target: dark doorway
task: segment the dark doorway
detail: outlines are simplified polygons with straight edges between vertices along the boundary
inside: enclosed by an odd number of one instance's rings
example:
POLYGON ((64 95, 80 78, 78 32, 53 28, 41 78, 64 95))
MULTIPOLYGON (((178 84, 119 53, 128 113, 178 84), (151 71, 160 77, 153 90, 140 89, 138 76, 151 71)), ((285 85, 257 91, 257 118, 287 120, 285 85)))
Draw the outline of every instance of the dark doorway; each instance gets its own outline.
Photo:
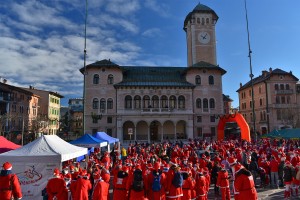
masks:
POLYGON ((157 141, 158 139, 158 123, 155 121, 151 123, 150 126, 150 140, 153 141, 157 141))

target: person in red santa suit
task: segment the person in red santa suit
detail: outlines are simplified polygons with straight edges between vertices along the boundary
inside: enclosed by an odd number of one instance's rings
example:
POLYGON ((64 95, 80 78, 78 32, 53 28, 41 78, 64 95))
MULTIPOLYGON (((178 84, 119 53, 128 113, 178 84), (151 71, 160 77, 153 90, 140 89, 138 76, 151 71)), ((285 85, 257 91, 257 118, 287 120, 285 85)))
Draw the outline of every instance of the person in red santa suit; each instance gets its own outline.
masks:
POLYGON ((207 180, 204 175, 203 173, 203 169, 201 167, 198 171, 197 175, 195 176, 197 177, 196 180, 196 186, 195 184, 196 192, 196 199, 199 200, 206 200, 206 195, 208 190, 207 185, 207 180))
MULTIPOLYGON (((89 175, 86 170, 82 170, 80 173, 80 175, 76 182, 76 187, 74 191, 73 189, 73 192, 76 192, 72 195, 73 199, 74 200, 88 200, 88 196, 89 192, 92 188, 92 185, 89 179, 89 175)), ((72 192, 72 190, 70 191, 72 192)))
POLYGON ((121 170, 116 174, 118 175, 114 177, 113 182, 114 191, 113 192, 113 200, 120 200, 122 199, 127 200, 128 198, 128 189, 127 191, 126 186, 128 179, 129 173, 129 169, 127 166, 123 166, 121 170))
POLYGON ((126 190, 129 191, 129 200, 144 200, 145 198, 145 178, 143 175, 142 169, 140 164, 137 164, 134 169, 132 174, 129 175, 128 180, 126 184, 126 190))
POLYGON ((253 177, 250 171, 249 171, 245 168, 239 163, 238 162, 235 166, 235 177, 234 184, 235 196, 235 200, 245 200, 243 199, 252 200, 257 200, 258 198, 257 193, 254 182, 253 177))
POLYGON ((66 200, 68 199, 68 192, 67 188, 66 183, 62 177, 61 178, 60 172, 58 168, 55 168, 53 174, 54 176, 48 182, 46 188, 48 196, 48 199, 66 200))
POLYGON ((0 175, 0 199, 3 200, 11 200, 13 196, 14 199, 22 199, 22 193, 21 188, 17 175, 13 174, 12 171, 12 164, 8 162, 5 162, 2 167, 2 169, 0 175))
POLYGON ((193 177, 192 176, 191 170, 187 167, 185 167, 181 172, 183 176, 183 183, 182 187, 183 191, 183 195, 181 199, 182 200, 188 200, 192 199, 194 195, 193 194, 194 188, 196 183, 193 177))
POLYGON ((102 178, 99 172, 95 172, 93 175, 94 179, 94 188, 92 194, 92 200, 108 200, 109 196, 109 178, 108 180, 102 179, 102 178))
POLYGON ((222 200, 230 200, 230 195, 229 178, 230 178, 227 170, 226 169, 224 164, 221 164, 221 169, 218 173, 217 180, 217 187, 219 187, 221 191, 222 200))
POLYGON ((180 168, 177 163, 177 159, 176 158, 172 158, 172 159, 169 163, 172 165, 168 172, 167 173, 167 178, 166 191, 166 195, 167 199, 172 200, 180 200, 183 195, 182 186, 178 186, 180 187, 174 185, 174 179, 177 173, 180 173, 180 168))
POLYGON ((165 188, 166 186, 166 177, 165 173, 162 172, 161 168, 160 163, 156 162, 154 165, 153 169, 149 175, 148 176, 146 187, 146 190, 148 194, 148 199, 152 200, 153 199, 165 200, 166 198, 165 188))

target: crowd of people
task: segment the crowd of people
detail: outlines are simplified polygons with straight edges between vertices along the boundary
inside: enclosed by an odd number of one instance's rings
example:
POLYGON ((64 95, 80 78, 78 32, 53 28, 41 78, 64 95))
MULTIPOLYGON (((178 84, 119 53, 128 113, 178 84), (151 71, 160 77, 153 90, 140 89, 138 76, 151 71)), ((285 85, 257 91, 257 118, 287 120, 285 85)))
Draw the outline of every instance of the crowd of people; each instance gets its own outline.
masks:
MULTIPOLYGON (((256 188, 260 187, 271 189, 276 189, 280 187, 285 187, 284 196, 288 200, 292 195, 297 196, 300 183, 300 158, 299 141, 279 139, 261 139, 256 142, 249 142, 240 140, 220 141, 207 141, 194 139, 187 142, 164 142, 155 144, 139 143, 130 144, 128 148, 123 147, 119 150, 116 146, 111 152, 101 152, 97 149, 84 160, 77 162, 68 161, 63 164, 62 170, 54 169, 53 176, 48 182, 44 192, 45 199, 70 200, 107 200, 111 199, 116 200, 147 200, 188 200, 192 199, 199 200, 209 199, 208 194, 210 187, 215 197, 225 200, 235 199, 240 200, 246 199, 253 200, 258 199, 256 188), (110 189, 113 189, 112 195, 108 194, 110 189)), ((1 171, 0 180, 4 176, 1 171)), ((2 190, 0 185, 0 196, 2 190)))

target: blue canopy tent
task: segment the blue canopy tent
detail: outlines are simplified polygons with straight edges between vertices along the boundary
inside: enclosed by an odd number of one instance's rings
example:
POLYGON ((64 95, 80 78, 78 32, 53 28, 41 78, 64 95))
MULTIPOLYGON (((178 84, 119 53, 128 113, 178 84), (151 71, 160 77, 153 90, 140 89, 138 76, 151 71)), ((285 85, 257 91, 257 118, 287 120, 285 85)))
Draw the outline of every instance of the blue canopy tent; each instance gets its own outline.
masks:
MULTIPOLYGON (((118 138, 115 138, 108 135, 104 132, 98 132, 93 135, 93 136, 98 139, 103 140, 108 142, 108 144, 114 144, 114 143, 118 142, 118 148, 120 151, 120 143, 118 138)), ((110 151, 109 145, 108 146, 108 151, 110 151)))
POLYGON ((77 139, 70 142, 69 143, 77 146, 90 148, 95 147, 104 147, 108 145, 108 142, 105 140, 99 139, 92 136, 88 134, 86 134, 81 137, 77 139))
MULTIPOLYGON (((90 154, 90 153, 94 151, 94 147, 103 147, 108 146, 108 142, 104 140, 98 139, 89 134, 86 134, 79 138, 70 142, 69 143, 77 146, 89 148, 88 153, 89 156, 90 154)), ((85 156, 81 156, 77 158, 77 162, 79 162, 84 159, 85 156)))

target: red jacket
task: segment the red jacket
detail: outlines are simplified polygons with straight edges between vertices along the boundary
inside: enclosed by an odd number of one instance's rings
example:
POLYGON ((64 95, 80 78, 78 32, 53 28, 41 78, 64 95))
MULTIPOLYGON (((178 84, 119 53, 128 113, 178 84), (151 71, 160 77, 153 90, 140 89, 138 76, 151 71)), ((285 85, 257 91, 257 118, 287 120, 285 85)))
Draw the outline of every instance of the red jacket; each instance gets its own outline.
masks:
POLYGON ((227 170, 223 170, 225 169, 221 170, 218 172, 217 185, 218 187, 223 188, 229 188, 229 178, 227 170))
MULTIPOLYGON (((136 191, 132 189, 132 186, 134 178, 134 174, 130 174, 128 178, 128 180, 126 184, 126 191, 129 191, 129 199, 132 200, 145 200, 145 190, 139 191, 136 191)), ((144 186, 144 190, 145 188, 145 177, 143 177, 144 186)))
POLYGON ((276 159, 272 159, 274 160, 271 160, 269 167, 270 167, 270 171, 273 172, 278 172, 279 163, 278 162, 276 159))
POLYGON ((109 183, 106 182, 102 180, 96 180, 94 187, 93 193, 92 196, 92 200, 108 200, 109 192, 109 183))
POLYGON ((175 173, 173 169, 169 169, 169 171, 167 173, 167 179, 166 190, 166 194, 167 198, 169 198, 173 200, 177 200, 181 199, 181 198, 183 195, 182 187, 180 187, 176 188, 172 183, 173 178, 175 173))
POLYGON ((3 174, 2 172, 8 170, 3 170, 1 171, 0 180, 0 190, 3 192, 0 192, 0 199, 3 200, 10 200, 12 196, 16 198, 22 198, 22 193, 20 185, 18 178, 15 174, 1 175, 3 174), (10 182, 11 182, 13 186, 11 191, 10 187, 10 182))
POLYGON ((67 200, 68 198, 68 191, 64 179, 56 177, 55 177, 51 179, 50 179, 47 184, 46 188, 48 196, 48 199, 53 199, 55 196, 57 199, 58 200, 67 200))
POLYGON ((251 174, 248 170, 242 169, 235 175, 234 188, 235 193, 236 191, 235 199, 238 200, 244 200, 246 199, 257 200, 257 194, 253 178, 251 174))
POLYGON ((165 191, 167 180, 165 173, 161 173, 160 181, 161 185, 161 190, 156 192, 152 190, 152 187, 154 179, 154 174, 152 174, 156 172, 157 171, 152 171, 152 172, 148 174, 147 179, 146 190, 148 194, 148 199, 157 199, 164 200, 166 199, 166 195, 165 191))
POLYGON ((90 180, 87 180, 83 178, 79 178, 76 182, 76 188, 74 195, 72 195, 73 199, 74 200, 88 200, 88 194, 89 190, 93 189, 92 188, 92 186, 90 180))
POLYGON ((196 185, 195 185, 197 196, 198 197, 197 200, 206 200, 206 195, 208 190, 207 185, 207 180, 204 175, 198 175, 197 179, 196 180, 196 185))
POLYGON ((122 199, 127 200, 128 198, 128 189, 127 191, 126 186, 128 179, 128 173, 121 171, 120 170, 116 176, 114 176, 113 185, 114 189, 113 196, 113 200, 120 200, 122 199), (124 177, 122 176, 120 175, 124 175, 124 177), (118 176, 119 174, 119 178, 118 176), (121 177, 123 178, 120 178, 121 177))
POLYGON ((185 180, 184 179, 182 187, 183 191, 183 198, 182 196, 181 200, 188 200, 192 199, 192 192, 194 188, 196 183, 194 179, 190 176, 185 180))

